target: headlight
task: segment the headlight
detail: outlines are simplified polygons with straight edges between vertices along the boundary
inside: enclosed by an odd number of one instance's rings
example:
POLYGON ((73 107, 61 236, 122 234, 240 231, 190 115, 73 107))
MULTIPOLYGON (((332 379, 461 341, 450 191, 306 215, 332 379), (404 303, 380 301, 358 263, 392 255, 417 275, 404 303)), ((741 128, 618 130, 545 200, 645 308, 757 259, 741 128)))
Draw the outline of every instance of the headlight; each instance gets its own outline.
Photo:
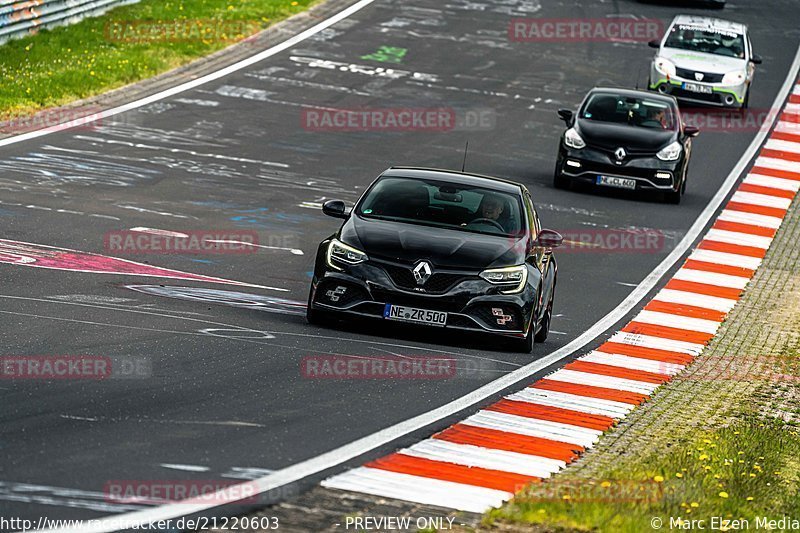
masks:
POLYGON ((654 61, 654 65, 657 71, 669 77, 676 77, 676 67, 674 63, 667 59, 661 57, 657 57, 654 61))
POLYGON ((337 270, 342 270, 335 262, 343 263, 349 265, 354 265, 362 263, 368 260, 368 256, 363 252, 357 249, 347 245, 334 238, 329 245, 327 255, 327 261, 328 265, 337 270))
POLYGON ((576 149, 583 149, 586 145, 585 141, 584 141, 574 128, 570 128, 565 135, 565 143, 568 147, 576 149))
POLYGON ((677 141, 660 150, 657 155, 658 159, 665 161, 673 161, 678 160, 682 152, 682 145, 677 141))
POLYGON ((732 86, 739 85, 745 81, 746 77, 746 73, 744 71, 740 71, 736 70, 738 71, 733 71, 726 74, 724 76, 721 83, 724 85, 732 86))
POLYGON ((521 292, 524 288, 527 281, 528 271, 526 265, 520 265, 512 267, 491 269, 481 272, 480 277, 492 284, 499 285, 509 285, 508 290, 502 291, 505 294, 511 294, 521 292))

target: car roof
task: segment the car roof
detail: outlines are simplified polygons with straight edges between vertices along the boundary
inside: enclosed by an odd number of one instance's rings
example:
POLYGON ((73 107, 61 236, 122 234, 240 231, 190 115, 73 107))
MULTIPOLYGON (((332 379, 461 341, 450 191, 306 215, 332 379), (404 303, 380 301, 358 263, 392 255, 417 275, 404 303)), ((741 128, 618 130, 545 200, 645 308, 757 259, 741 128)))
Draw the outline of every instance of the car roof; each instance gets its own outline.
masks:
POLYGON ((677 102, 673 96, 666 95, 651 91, 627 89, 610 87, 595 87, 590 91, 588 95, 599 93, 625 97, 648 98, 646 99, 659 101, 670 105, 677 106, 677 102))
POLYGON ((747 33, 747 26, 743 24, 717 18, 692 15, 677 15, 673 21, 673 25, 678 24, 713 30, 743 34, 747 33))
POLYGON ((426 180, 425 179, 438 180, 460 185, 482 187, 500 192, 505 192, 515 194, 519 194, 525 188, 522 184, 505 179, 477 174, 459 172, 451 170, 417 167, 393 166, 380 175, 383 177, 399 177, 426 180))

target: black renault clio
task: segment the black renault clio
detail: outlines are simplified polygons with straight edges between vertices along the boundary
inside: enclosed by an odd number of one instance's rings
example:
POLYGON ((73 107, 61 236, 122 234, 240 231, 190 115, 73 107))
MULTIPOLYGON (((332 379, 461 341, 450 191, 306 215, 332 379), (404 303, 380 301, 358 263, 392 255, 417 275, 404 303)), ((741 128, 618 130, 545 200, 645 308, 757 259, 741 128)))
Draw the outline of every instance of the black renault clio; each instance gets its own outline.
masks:
POLYGON ((674 97, 643 91, 603 88, 594 88, 585 98, 576 115, 569 109, 559 109, 559 116, 566 122, 567 128, 561 138, 553 185, 564 189, 574 182, 590 183, 598 186, 634 190, 661 190, 668 202, 678 204, 685 192, 693 139, 699 132, 698 128, 683 125, 677 102, 674 97))
POLYGON ((563 242, 558 232, 542 229, 530 193, 523 185, 495 178, 441 170, 410 168, 391 168, 375 180, 355 206, 349 210, 342 201, 332 200, 324 204, 323 211, 328 215, 346 220, 338 232, 321 243, 318 250, 307 310, 308 321, 316 324, 332 317, 350 315, 450 329, 483 332, 505 336, 522 351, 530 352, 534 341, 543 343, 549 332, 558 267, 551 251, 563 242))

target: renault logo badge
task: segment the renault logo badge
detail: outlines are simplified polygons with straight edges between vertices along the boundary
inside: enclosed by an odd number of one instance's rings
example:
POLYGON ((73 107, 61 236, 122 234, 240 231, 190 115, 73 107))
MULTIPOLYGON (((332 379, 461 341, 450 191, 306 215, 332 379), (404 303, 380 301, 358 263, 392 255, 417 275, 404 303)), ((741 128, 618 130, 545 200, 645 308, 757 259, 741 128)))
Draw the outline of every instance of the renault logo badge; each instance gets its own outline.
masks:
POLYGON ((425 284, 432 275, 432 269, 429 263, 425 261, 422 261, 412 270, 416 283, 421 286, 425 284))
POLYGON ((701 72, 697 72, 696 71, 695 76, 696 81, 702 81, 704 78, 705 74, 701 72))
POLYGON ((617 161, 623 161, 627 155, 627 153, 625 149, 621 147, 615 151, 615 154, 617 161))

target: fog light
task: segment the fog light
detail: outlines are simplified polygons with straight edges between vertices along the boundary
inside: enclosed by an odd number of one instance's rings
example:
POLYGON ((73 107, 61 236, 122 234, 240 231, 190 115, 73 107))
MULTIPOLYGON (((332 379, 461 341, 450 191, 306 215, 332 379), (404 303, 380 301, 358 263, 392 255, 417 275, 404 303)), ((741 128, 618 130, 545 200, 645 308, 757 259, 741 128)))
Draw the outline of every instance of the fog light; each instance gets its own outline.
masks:
POLYGON ((579 168, 582 166, 580 162, 572 160, 567 160, 566 164, 569 166, 577 168, 579 168))
POLYGON ((671 179, 672 175, 670 173, 666 172, 658 172, 654 175, 659 179, 671 179))

